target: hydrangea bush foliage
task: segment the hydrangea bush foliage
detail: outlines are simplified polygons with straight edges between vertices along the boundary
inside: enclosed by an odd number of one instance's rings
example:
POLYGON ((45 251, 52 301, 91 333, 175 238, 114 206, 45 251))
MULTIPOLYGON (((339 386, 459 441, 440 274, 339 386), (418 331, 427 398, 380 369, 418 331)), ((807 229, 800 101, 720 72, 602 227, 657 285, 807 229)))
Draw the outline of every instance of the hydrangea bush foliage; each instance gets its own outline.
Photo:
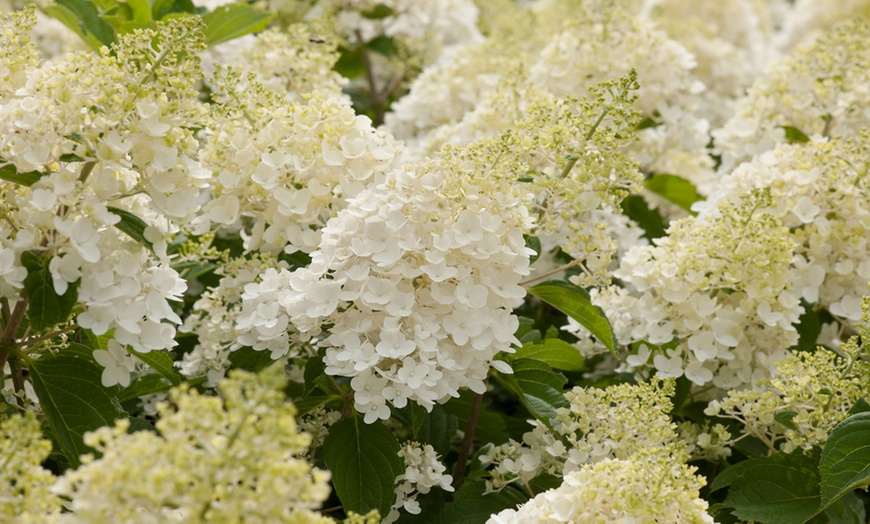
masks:
POLYGON ((868 1, 460 0, 72 1, 0 1, 0 521, 33 523, 174 522, 451 523, 866 522, 870 481, 870 356, 864 347, 870 334, 870 34, 868 1))

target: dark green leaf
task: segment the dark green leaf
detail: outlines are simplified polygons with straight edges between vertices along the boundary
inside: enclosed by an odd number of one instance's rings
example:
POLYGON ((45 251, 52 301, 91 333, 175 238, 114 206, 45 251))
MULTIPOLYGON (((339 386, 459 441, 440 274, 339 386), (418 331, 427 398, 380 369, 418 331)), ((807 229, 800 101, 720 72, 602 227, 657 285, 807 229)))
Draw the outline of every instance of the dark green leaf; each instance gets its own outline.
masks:
POLYGON ((114 28, 106 21, 101 18, 97 8, 92 2, 85 0, 56 0, 57 5, 63 6, 73 13, 77 18, 81 34, 85 36, 92 35, 103 45, 109 46, 115 42, 116 37, 114 28))
POLYGON ((120 217, 120 221, 115 224, 115 227, 129 236, 144 246, 153 251, 153 246, 151 242, 147 240, 144 234, 145 230, 148 226, 146 222, 133 213, 116 207, 107 206, 107 210, 116 216, 120 217))
POLYGON ((644 198, 639 195, 630 195, 621 202, 624 214, 637 223, 645 232, 644 237, 651 240, 665 236, 667 227, 664 220, 658 211, 650 208, 644 198))
POLYGON ((569 343, 560 339, 549 338, 539 343, 528 343, 519 348, 513 356, 514 359, 528 358, 543 361, 550 365, 552 368, 567 371, 581 371, 584 366, 584 358, 576 347, 569 343))
POLYGON ((130 353, 146 364, 163 377, 167 379, 172 385, 179 385, 182 380, 175 368, 174 361, 172 357, 167 350, 153 350, 146 353, 138 352, 128 348, 129 353, 130 353))
POLYGON ((799 129, 795 127, 791 126, 780 126, 785 132, 785 136, 786 140, 790 143, 806 143, 810 140, 808 136, 799 129))
POLYGON ((252 372, 259 372, 267 367, 275 361, 271 357, 270 351, 266 350, 255 350, 250 347, 242 347, 230 352, 228 359, 234 368, 252 372))
POLYGON ((862 412, 851 416, 838 424, 832 431, 822 451, 819 467, 821 478, 821 490, 822 508, 826 507, 845 494, 859 487, 870 485, 870 412, 862 412))
POLYGON ((394 39, 388 36, 382 35, 372 40, 365 44, 365 47, 374 52, 383 56, 388 57, 394 56, 397 51, 394 39))
POLYGON ((815 518, 809 521, 812 524, 865 524, 868 522, 866 512, 862 498, 857 495, 855 491, 846 493, 843 497, 838 499, 834 502, 815 518))
POLYGON ((173 384, 160 375, 156 374, 148 374, 140 377, 119 393, 118 398, 119 402, 126 402, 140 397, 144 395, 148 395, 167 391, 173 387, 173 384))
POLYGON ((400 445, 391 431, 378 421, 372 424, 365 424, 359 415, 338 422, 331 427, 323 447, 323 458, 332 475, 332 479, 336 493, 345 511, 353 511, 362 515, 375 508, 383 515, 387 514, 396 498, 394 490, 396 477, 404 472, 404 462, 398 455, 400 445))
POLYGON ((532 264, 540 257, 542 250, 542 245, 539 238, 535 236, 531 235, 526 235, 525 238, 526 243, 526 247, 531 249, 535 252, 530 257, 529 263, 532 264))
MULTIPOLYGON (((426 415, 423 419, 416 437, 418 441, 430 444, 442 456, 446 455, 450 449, 451 440, 458 428, 458 420, 457 416, 447 413, 441 405, 436 405, 431 412, 426 415)), ((476 436, 480 435, 476 432, 476 436)))
POLYGON ((517 394, 523 404, 533 416, 549 426, 556 415, 557 408, 570 406, 570 404, 562 392, 562 386, 568 381, 563 375, 553 372, 549 365, 539 360, 523 358, 512 361, 514 372, 511 376, 499 373, 496 375, 517 394))
POLYGON ((74 467, 80 466, 80 455, 94 451, 83 443, 83 434, 113 424, 115 420, 126 416, 111 390, 104 387, 101 382, 102 368, 90 358, 84 358, 92 350, 72 342, 68 348, 56 355, 46 355, 32 362, 29 369, 34 389, 39 399, 41 408, 62 452, 74 467))
POLYGON ((649 190, 663 197, 672 203, 677 205, 692 214, 697 214, 691 210, 691 204, 704 199, 697 192, 696 187, 689 181, 678 176, 669 174, 659 174, 650 178, 645 181, 645 187, 649 190))
POLYGON ((813 310, 812 306, 806 302, 802 301, 804 312, 800 317, 798 322, 795 326, 799 335, 799 339, 797 343, 792 349, 807 351, 816 351, 818 337, 821 331, 821 322, 818 312, 813 310))
POLYGON ((264 30, 274 15, 256 9, 244 3, 236 3, 222 6, 217 8, 213 11, 202 16, 203 20, 206 24, 205 37, 205 42, 209 47, 252 33, 264 30))
POLYGON ((855 404, 849 409, 848 415, 853 415, 859 413, 870 411, 870 404, 864 399, 862 398, 855 402, 855 404))
POLYGON ((467 483, 454 493, 454 502, 444 507, 440 515, 440 522, 444 524, 483 524, 494 514, 506 509, 514 508, 528 501, 528 496, 509 486, 496 493, 485 494, 485 483, 481 481, 467 483))
POLYGON ((783 412, 779 412, 774 415, 774 420, 789 429, 796 430, 798 429, 793 422, 793 418, 798 414, 790 411, 785 411, 783 412))
POLYGON ((365 74, 365 63, 363 59, 363 48, 358 46, 349 48, 343 46, 339 46, 338 51, 340 55, 333 68, 338 73, 345 78, 352 79, 360 77, 365 74))
POLYGON ((49 260, 42 257, 31 251, 24 251, 21 256, 22 265, 28 270, 24 282, 24 286, 29 298, 28 315, 31 327, 35 330, 40 331, 68 320, 76 303, 79 281, 69 284, 67 289, 63 295, 58 295, 55 291, 49 267, 49 260))
MULTIPOLYGON (((484 406, 479 412, 475 437, 478 442, 488 442, 499 444, 507 441, 509 437, 505 430, 505 422, 500 412, 488 407, 484 398, 484 406)), ((442 406, 445 412, 456 416, 459 427, 465 428, 471 409, 475 394, 467 390, 460 393, 460 397, 452 399, 442 406)))
POLYGON ((303 399, 293 400, 293 404, 297 409, 297 415, 301 416, 319 407, 336 400, 341 400, 342 396, 330 395, 318 395, 316 396, 311 396, 303 399))
POLYGON ((609 322, 603 310, 599 307, 592 304, 589 293, 584 289, 564 281, 551 281, 529 288, 528 292, 558 309, 578 322, 588 330, 609 349, 616 356, 616 340, 609 322))
POLYGON ((734 515, 745 520, 755 520, 770 524, 789 524, 805 522, 817 512, 820 500, 819 487, 819 475, 816 458, 798 453, 789 454, 781 453, 766 457, 751 459, 738 464, 741 468, 738 475, 732 481, 725 504, 734 508, 734 515))
POLYGON ((13 164, 8 164, 7 165, 0 167, 0 179, 21 185, 30 186, 46 174, 36 171, 32 171, 24 173, 19 173, 13 164))
POLYGON ((199 277, 212 272, 218 267, 217 265, 209 262, 192 261, 194 260, 178 263, 171 266, 182 278, 189 280, 199 277))
POLYGON ((372 8, 368 10, 361 11, 360 13, 364 18, 373 19, 381 19, 389 17, 395 14, 394 10, 390 6, 383 4, 379 3, 372 8))
POLYGON ((172 13, 193 13, 197 11, 191 0, 155 0, 152 6, 152 20, 160 20, 172 13))

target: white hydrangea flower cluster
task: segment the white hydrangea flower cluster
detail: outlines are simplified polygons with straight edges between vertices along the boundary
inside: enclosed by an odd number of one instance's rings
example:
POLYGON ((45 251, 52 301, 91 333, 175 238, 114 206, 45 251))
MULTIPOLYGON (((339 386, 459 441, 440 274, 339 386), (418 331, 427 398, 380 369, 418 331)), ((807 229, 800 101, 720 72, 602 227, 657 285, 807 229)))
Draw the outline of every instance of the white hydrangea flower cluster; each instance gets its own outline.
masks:
POLYGON ((551 429, 536 420, 529 421, 535 429, 524 434, 522 444, 512 440, 494 448, 479 457, 483 466, 492 466, 487 486, 491 490, 498 490, 510 483, 518 481, 526 484, 542 473, 560 476, 580 470, 586 465, 609 459, 628 459, 640 450, 670 445, 677 441, 676 425, 671 421, 670 412, 672 408, 671 397, 674 392, 675 382, 669 379, 661 383, 618 384, 604 389, 576 387, 564 394, 571 404, 569 408, 559 408, 551 429))
POLYGON ((0 418, 0 454, 3 458, 3 463, 0 469, 0 518, 7 522, 43 524, 58 522, 62 501, 50 491, 56 479, 53 474, 42 467, 41 463, 47 459, 52 449, 51 442, 43 437, 36 415, 32 411, 0 418))
POLYGON ((776 45, 782 53, 789 53, 798 45, 814 40, 839 22, 856 18, 870 18, 870 3, 866 0, 794 0, 783 20, 783 26, 776 40, 776 45))
MULTIPOLYGON (((271 28, 238 43, 232 52, 217 57, 219 61, 245 74, 254 73, 258 82, 290 101, 304 102, 305 96, 315 92, 327 98, 345 98, 342 88, 348 81, 332 69, 338 59, 337 46, 335 42, 327 42, 324 38, 334 39, 329 31, 313 23, 290 24, 286 29, 271 28)), ((239 41, 230 41, 228 45, 239 41)))
POLYGON ((439 460, 437 454, 431 445, 411 441, 403 444, 398 454, 405 461, 405 472, 397 477, 395 491, 397 498, 388 515, 381 521, 385 524, 390 524, 399 519, 401 509, 412 515, 418 515, 421 511, 420 504, 416 499, 419 494, 428 494, 432 488, 439 488, 444 491, 452 492, 453 488, 451 484, 453 480, 451 475, 445 474, 446 468, 439 460))
POLYGON ((517 509, 508 509, 491 516, 486 524, 517 524, 596 523, 653 524, 663 522, 673 522, 698 524, 715 522, 707 512, 708 504, 698 493, 706 483, 705 478, 695 475, 696 468, 687 466, 685 452, 675 447, 667 451, 657 450, 640 452, 627 459, 607 459, 595 464, 585 465, 579 470, 566 475, 561 486, 538 495, 530 501, 517 509))
POLYGON ((117 522, 146 523, 164 521, 328 523, 333 521, 318 514, 316 510, 329 495, 329 473, 314 468, 300 457, 309 445, 309 435, 298 432, 294 418, 296 411, 281 392, 283 381, 281 366, 274 366, 265 372, 255 375, 236 371, 220 383, 221 396, 204 396, 184 387, 171 392, 172 406, 164 403, 158 407, 160 418, 156 425, 157 431, 128 432, 129 421, 125 419, 86 435, 85 442, 100 452, 102 457, 86 456, 82 466, 58 479, 54 492, 70 499, 62 522, 117 522))
POLYGON ((647 3, 649 19, 659 28, 665 31, 669 37, 681 43, 695 57, 696 65, 692 71, 693 75, 704 83, 707 89, 698 95, 701 100, 697 107, 697 114, 708 120, 712 128, 719 127, 733 114, 736 100, 744 95, 746 90, 776 56, 771 43, 776 32, 766 22, 765 10, 769 7, 756 0, 735 0, 728 2, 712 2, 701 0, 655 0, 647 3))
POLYGON ((870 278, 870 215, 866 203, 870 197, 870 184, 866 179, 870 149, 870 134, 863 132, 854 139, 817 139, 805 144, 783 144, 741 165, 722 179, 717 191, 704 205, 711 206, 730 197, 748 192, 756 188, 769 187, 772 199, 770 210, 789 230, 797 246, 794 273, 791 280, 792 287, 806 302, 823 306, 844 325, 851 325, 861 319, 861 290, 870 278))
MULTIPOLYGON (((861 337, 853 337, 839 347, 839 354, 820 346, 813 352, 799 352, 778 363, 774 375, 756 382, 754 389, 731 391, 722 399, 709 402, 705 414, 737 420, 743 427, 743 434, 733 439, 732 443, 749 435, 755 436, 771 449, 788 453, 798 449, 808 452, 814 447, 824 444, 833 428, 848 416, 855 403, 870 396, 870 363, 862 341, 870 334, 870 330, 862 326, 861 337)), ((864 311, 870 306, 870 299, 864 297, 864 311)))
POLYGON ((4 220, 0 225, 0 270, 9 277, 2 287, 4 298, 15 303, 22 281, 21 254, 27 250, 51 261, 49 267, 55 292, 61 295, 75 285, 82 310, 77 323, 99 336, 112 330, 115 341, 143 352, 174 347, 175 325, 181 322, 168 301, 179 301, 186 287, 166 255, 166 235, 190 220, 199 207, 193 202, 209 177, 196 160, 198 144, 190 128, 205 122, 204 108, 197 102, 194 86, 198 79, 198 61, 190 52, 202 47, 201 21, 187 19, 124 36, 111 52, 70 54, 63 61, 30 67, 25 84, 0 102, 0 164, 26 183, 0 182, 4 198, 0 206, 4 220), (136 242, 128 233, 140 227, 136 242))
POLYGON ((230 365, 229 356, 232 350, 237 348, 235 324, 238 316, 242 309, 242 293, 245 286, 257 280, 258 276, 268 268, 286 268, 287 264, 276 260, 270 256, 254 253, 248 258, 236 258, 224 260, 214 272, 221 276, 217 285, 209 288, 197 299, 179 331, 197 335, 197 343, 192 350, 184 354, 181 361, 176 363, 181 374, 190 378, 203 376, 207 377, 206 386, 213 387, 223 378, 230 365))
POLYGON ((346 100, 314 93, 304 102, 290 102, 251 78, 221 67, 211 81, 221 106, 208 140, 201 153, 203 161, 213 168, 215 176, 211 199, 205 206, 195 230, 203 232, 214 226, 231 226, 243 217, 252 219, 252 228, 245 240, 245 249, 276 253, 311 252, 319 245, 321 227, 344 206, 346 201, 370 186, 382 181, 386 171, 394 167, 398 145, 384 132, 374 130, 368 117, 357 115, 346 100))
POLYGON ((756 80, 746 96, 738 102, 735 115, 721 128, 714 131, 715 149, 721 156, 720 173, 730 173, 736 165, 773 148, 777 144, 787 142, 786 126, 796 129, 806 135, 854 137, 870 123, 870 47, 870 30, 864 20, 856 18, 831 30, 810 45, 800 48, 793 54, 773 64, 765 75, 756 80))
MULTIPOLYGON (((611 287, 592 291, 592 301, 604 309, 621 344, 643 342, 630 367, 646 365, 651 355, 658 375, 664 377, 685 376, 698 385, 710 383, 725 389, 749 385, 773 371, 775 362, 787 356, 786 349, 797 342, 798 336, 794 326, 803 310, 800 304, 800 293, 789 284, 797 280, 792 264, 797 244, 778 216, 771 211, 770 189, 753 191, 736 199, 727 200, 697 216, 672 222, 667 236, 655 241, 655 246, 635 248, 626 253, 616 274, 628 287, 611 287)), ((576 323, 570 329, 582 337, 589 334, 576 323)))
POLYGON ((496 166, 502 148, 496 142, 485 147, 459 150, 436 161, 393 170, 384 183, 359 194, 324 228, 320 248, 311 255, 311 265, 293 272, 268 270, 258 283, 245 286, 243 311, 238 320, 239 342, 280 355, 287 351, 287 326, 291 322, 302 338, 320 335, 322 324, 332 325, 320 344, 326 347, 326 374, 351 377, 355 406, 369 422, 390 417, 388 403, 401 408, 411 400, 429 409, 467 387, 482 394, 484 381, 497 353, 511 350, 518 321, 511 311, 523 300, 526 291, 518 285, 521 277, 528 274, 530 253, 523 236, 534 224, 528 210, 532 195, 514 183, 488 172, 496 166))

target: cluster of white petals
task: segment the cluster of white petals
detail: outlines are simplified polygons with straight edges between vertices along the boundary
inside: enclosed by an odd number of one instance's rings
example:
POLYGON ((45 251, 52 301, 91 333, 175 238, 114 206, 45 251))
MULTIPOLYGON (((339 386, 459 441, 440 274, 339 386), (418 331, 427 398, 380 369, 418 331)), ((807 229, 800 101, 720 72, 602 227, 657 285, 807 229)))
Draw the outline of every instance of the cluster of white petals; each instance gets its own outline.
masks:
MULTIPOLYGON (((628 250, 615 274, 626 286, 592 290, 593 302, 604 309, 620 343, 643 342, 629 366, 645 366, 650 360, 660 377, 677 377, 684 375, 697 385, 712 383, 723 388, 746 386, 773 371, 775 362, 787 356, 787 348, 797 342, 798 335, 794 325, 803 312, 798 291, 791 287, 797 276, 793 264, 797 243, 778 215, 773 213, 770 189, 751 192, 722 202, 697 216, 672 222, 667 236, 656 240, 655 245, 628 250)), ((570 329, 581 335, 586 330, 575 323, 570 329)))
POLYGON ((310 266, 291 272, 270 270, 245 288, 243 309, 236 326, 241 344, 272 351, 274 357, 288 351, 288 326, 291 322, 303 338, 320 335, 324 323, 332 326, 319 343, 325 347, 326 374, 351 377, 355 405, 367 422, 390 417, 390 404, 402 408, 410 400, 430 409, 466 388, 483 393, 485 379, 497 352, 511 350, 518 322, 512 311, 526 295, 518 283, 529 271, 529 250, 523 236, 534 222, 528 211, 530 194, 509 181, 502 182, 485 171, 497 158, 490 150, 459 150, 434 162, 393 170, 384 182, 357 195, 324 229, 319 249, 312 253, 310 266))
POLYGON ((444 491, 452 492, 452 476, 445 473, 446 467, 438 460, 438 456, 434 449, 431 445, 411 441, 403 444, 398 454, 405 462, 405 472, 396 478, 396 500, 389 514, 381 521, 385 524, 389 524, 396 521, 400 515, 399 510, 402 509, 413 516, 421 513, 421 508, 417 499, 417 495, 429 493, 432 488, 438 488, 444 491))
POLYGON ((675 522, 697 524, 715 522, 707 512, 708 503, 700 497, 699 491, 706 483, 703 477, 695 475, 696 468, 684 464, 687 457, 684 452, 675 448, 667 451, 656 449, 639 453, 627 459, 608 459, 565 475, 561 486, 541 493, 517 509, 507 509, 490 517, 486 524, 529 524, 588 523, 653 524, 663 522, 675 522))
POLYGON ((205 206, 196 226, 197 232, 206 232, 209 227, 232 226, 242 217, 251 219, 252 223, 245 239, 245 249, 276 253, 311 252, 319 245, 321 227, 351 199, 368 187, 383 180, 385 172, 394 167, 397 145, 388 134, 375 130, 367 117, 358 115, 344 98, 313 93, 306 101, 292 102, 263 86, 253 78, 220 67, 211 81, 221 106, 214 118, 215 124, 201 153, 202 159, 214 172, 212 198, 205 206))

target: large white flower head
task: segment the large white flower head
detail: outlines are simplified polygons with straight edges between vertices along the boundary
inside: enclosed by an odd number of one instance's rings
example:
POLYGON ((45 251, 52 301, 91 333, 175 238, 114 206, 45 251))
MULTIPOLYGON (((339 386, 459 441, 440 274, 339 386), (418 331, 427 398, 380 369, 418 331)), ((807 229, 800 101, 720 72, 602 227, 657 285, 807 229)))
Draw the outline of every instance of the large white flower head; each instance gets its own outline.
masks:
POLYGON ((311 255, 311 266, 293 271, 271 271, 245 289, 243 311, 237 324, 242 344, 254 343, 278 353, 284 348, 288 321, 306 337, 317 336, 325 323, 332 326, 320 343, 326 347, 326 374, 352 377, 355 405, 367 422, 390 417, 389 404, 402 408, 410 400, 430 409, 467 387, 483 393, 485 379, 497 352, 511 350, 518 322, 511 310, 521 303, 526 291, 517 284, 529 271, 529 254, 523 235, 531 229, 534 219, 529 215, 530 193, 499 173, 501 144, 489 141, 479 147, 459 149, 437 160, 392 171, 383 183, 358 195, 324 227, 320 248, 311 255))
MULTIPOLYGON (((603 307, 621 343, 645 342, 653 355, 652 364, 660 376, 671 377, 685 376, 698 385, 709 383, 725 388, 747 385, 772 372, 774 363, 787 355, 786 349, 798 341, 797 331, 793 326, 803 311, 799 295, 790 286, 796 242, 771 209, 770 189, 755 191, 721 203, 698 216, 672 222, 667 236, 655 241, 655 246, 634 248, 626 254, 616 274, 629 288, 612 287, 593 291, 593 302, 603 307)), ((583 333, 584 329, 576 325, 576 332, 583 333)), ((637 365, 645 365, 648 355, 637 365)))
POLYGON ((619 384, 604 389, 576 387, 565 394, 571 407, 557 409, 557 415, 550 428, 538 421, 530 421, 535 429, 523 435, 522 443, 511 441, 489 450, 479 458, 484 466, 491 466, 488 488, 498 490, 510 483, 517 481, 527 482, 543 473, 559 476, 581 469, 586 465, 609 459, 627 459, 642 449, 671 445, 677 441, 676 425, 671 421, 670 412, 672 408, 671 397, 674 392, 674 381, 669 379, 662 383, 619 384))
POLYGON ((831 29, 812 44, 800 48, 793 54, 773 64, 765 75, 756 80, 746 96, 738 102, 735 115, 721 128, 713 132, 716 150, 721 156, 720 172, 728 173, 738 164, 788 141, 787 128, 793 128, 807 136, 857 136, 858 132, 867 128, 870 121, 870 38, 870 30, 864 20, 857 18, 831 29))
POLYGON ((530 501, 517 509, 507 509, 490 517, 486 524, 529 524, 586 523, 653 524, 661 522, 674 522, 698 524, 715 522, 707 512, 708 504, 698 493, 706 483, 705 478, 695 475, 696 468, 686 465, 687 455, 678 446, 661 449, 653 448, 636 454, 626 459, 608 459, 582 468, 566 475, 561 486, 538 495, 530 501))
POLYGON ((274 366, 259 376, 237 371, 219 384, 221 396, 204 396, 183 387, 171 393, 172 406, 164 402, 157 407, 161 417, 156 425, 157 431, 128 432, 129 420, 124 420, 86 435, 86 442, 101 453, 100 458, 86 456, 83 465, 60 478, 54 491, 70 499, 64 522, 119 522, 146 523, 163 521, 252 522, 332 523, 315 511, 329 495, 329 473, 312 468, 308 462, 300 458, 309 443, 309 436, 298 431, 295 420, 296 408, 280 393, 284 383, 282 366, 274 366))
POLYGON ((791 284, 796 293, 809 303, 826 307, 842 324, 851 325, 861 319, 861 290, 870 278, 870 212, 865 204, 870 197, 870 184, 866 176, 870 149, 868 132, 863 132, 856 138, 817 139, 804 144, 783 144, 739 166, 729 175, 723 178, 717 191, 704 206, 713 206, 720 201, 762 187, 769 186, 772 199, 771 211, 791 232, 799 258, 795 260, 791 284))
POLYGON ((7 16, 0 16, 0 103, 4 103, 7 97, 12 96, 17 89, 23 86, 26 82, 29 69, 37 67, 39 63, 39 53, 35 45, 31 40, 30 33, 36 23, 35 7, 31 6, 26 9, 11 13, 7 16))
POLYGON ((368 117, 356 115, 346 99, 313 93, 305 102, 290 102, 258 83, 255 79, 221 67, 212 81, 222 108, 201 155, 215 173, 211 200, 206 206, 197 228, 204 231, 213 226, 231 226, 244 216, 253 220, 244 244, 248 251, 259 250, 274 253, 311 252, 318 246, 321 228, 352 198, 366 188, 383 180, 384 173, 394 167, 397 146, 390 136, 374 129, 368 117))
POLYGON ((191 52, 203 47, 200 20, 186 19, 123 36, 111 50, 66 55, 66 59, 29 69, 26 83, 0 104, 0 162, 18 183, 2 181, 4 221, 0 227, 0 270, 9 277, 0 290, 12 302, 18 298, 9 294, 20 288, 20 258, 25 251, 47 262, 55 293, 62 296, 72 287, 82 308, 77 322, 99 336, 113 330, 117 342, 143 352, 175 346, 175 325, 181 321, 168 302, 179 300, 187 285, 170 265, 165 236, 187 222, 199 208, 193 202, 208 176, 196 159, 198 144, 191 129, 205 121, 204 109, 197 100, 198 61, 191 52))

